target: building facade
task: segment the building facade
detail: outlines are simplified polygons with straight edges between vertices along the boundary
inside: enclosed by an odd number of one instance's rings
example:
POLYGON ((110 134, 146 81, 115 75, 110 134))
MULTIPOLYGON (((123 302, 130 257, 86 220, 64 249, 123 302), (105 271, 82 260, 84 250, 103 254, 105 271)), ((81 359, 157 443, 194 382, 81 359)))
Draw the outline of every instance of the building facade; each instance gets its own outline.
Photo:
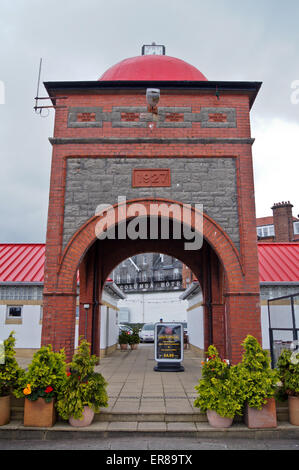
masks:
MULTIPOLYGON (((0 340, 6 339, 11 331, 15 332, 17 354, 21 356, 31 356, 41 345, 43 317, 44 264, 45 258, 45 244, 0 244, 0 340)), ((112 280, 106 280, 101 301, 101 329, 100 333, 101 345, 98 355, 103 356, 115 350, 118 344, 119 324, 119 301, 125 299, 125 295, 112 280)), ((74 347, 78 346, 79 332, 79 296, 76 300, 76 309, 74 313, 75 330, 74 347)), ((80 333, 86 338, 86 322, 80 333)), ((78 292, 80 287, 78 282, 77 288, 78 292)))

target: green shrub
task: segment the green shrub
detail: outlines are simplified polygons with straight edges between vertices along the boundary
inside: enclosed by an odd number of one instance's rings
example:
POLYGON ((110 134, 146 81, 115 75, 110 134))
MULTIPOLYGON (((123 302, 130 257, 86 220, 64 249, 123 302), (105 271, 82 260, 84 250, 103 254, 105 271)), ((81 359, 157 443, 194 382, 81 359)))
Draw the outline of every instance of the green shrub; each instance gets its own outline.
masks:
POLYGON ((278 392, 278 399, 286 399, 288 395, 295 396, 299 396, 299 351, 283 350, 277 362, 277 368, 279 376, 281 382, 281 386, 278 392))
POLYGON ((194 407, 199 407, 202 411, 213 410, 223 417, 232 418, 237 414, 242 414, 243 398, 239 391, 238 378, 236 371, 236 366, 230 367, 226 361, 221 359, 215 346, 210 345, 207 352, 207 360, 203 363, 202 376, 198 384, 195 388, 199 395, 194 402, 194 407))
POLYGON ((88 406, 95 412, 99 412, 100 408, 108 406, 108 396, 106 390, 107 383, 101 374, 94 372, 94 366, 98 363, 98 358, 94 355, 90 355, 90 344, 85 340, 81 340, 80 344, 69 365, 69 371, 67 374, 67 379, 58 397, 57 404, 57 409, 60 416, 64 419, 68 419, 72 416, 76 419, 82 418, 84 406, 88 406))
POLYGON ((53 352, 51 344, 40 348, 34 355, 26 373, 21 378, 18 383, 18 387, 15 392, 16 397, 25 397, 31 401, 35 401, 40 397, 44 398, 46 402, 49 402, 58 395, 66 380, 66 371, 65 354, 63 350, 59 352, 53 352))
POLYGON ((128 335, 128 344, 138 344, 140 343, 140 339, 139 334, 140 328, 138 327, 132 327, 132 333, 131 331, 128 335))
POLYGON ((0 368, 0 397, 6 396, 13 392, 17 386, 18 382, 24 374, 24 372, 19 366, 15 358, 15 341, 14 332, 11 332, 9 336, 3 343, 3 357, 1 357, 0 368))
POLYGON ((119 344, 129 344, 130 333, 126 331, 123 330, 119 335, 118 340, 119 344))
POLYGON ((238 369, 239 383, 241 393, 244 397, 249 407, 261 409, 264 404, 266 404, 267 400, 275 395, 277 389, 278 377, 277 371, 271 369, 270 362, 270 358, 268 352, 262 349, 256 338, 250 335, 248 335, 242 344, 244 351, 241 363, 237 365, 238 369))

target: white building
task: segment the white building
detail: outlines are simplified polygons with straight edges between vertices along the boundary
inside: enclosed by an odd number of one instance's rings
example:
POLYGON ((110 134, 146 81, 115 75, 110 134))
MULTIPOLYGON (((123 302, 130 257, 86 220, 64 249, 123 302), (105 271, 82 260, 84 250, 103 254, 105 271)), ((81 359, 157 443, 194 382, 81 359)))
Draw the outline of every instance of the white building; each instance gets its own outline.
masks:
MULTIPOLYGON (((0 244, 0 340, 6 339, 11 331, 15 332, 17 355, 30 356, 40 347, 43 313, 43 286, 44 244, 0 244)), ((118 302, 126 298, 125 294, 120 290, 112 280, 108 280, 105 284, 101 302, 100 356, 108 354, 117 348, 119 330, 118 323, 118 302)), ((75 348, 78 344, 79 304, 77 310, 75 348)))
POLYGON ((188 302, 180 299, 181 291, 159 292, 145 292, 143 293, 128 294, 125 300, 121 300, 118 305, 120 310, 119 314, 120 322, 139 323, 154 323, 159 322, 161 318, 166 322, 176 321, 177 322, 187 322, 187 312, 188 302))

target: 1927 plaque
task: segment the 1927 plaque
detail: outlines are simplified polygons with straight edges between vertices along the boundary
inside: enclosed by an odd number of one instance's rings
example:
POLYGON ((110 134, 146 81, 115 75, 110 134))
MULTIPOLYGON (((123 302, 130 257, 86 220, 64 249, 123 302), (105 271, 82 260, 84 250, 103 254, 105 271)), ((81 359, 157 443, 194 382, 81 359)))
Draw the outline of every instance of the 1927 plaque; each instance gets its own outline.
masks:
POLYGON ((155 326, 155 359, 158 363, 154 370, 159 371, 183 371, 184 369, 181 365, 183 358, 183 325, 180 323, 157 323, 155 326))
POLYGON ((171 185, 170 173, 170 169, 157 169, 151 168, 149 169, 133 169, 132 178, 132 187, 170 187, 171 185))

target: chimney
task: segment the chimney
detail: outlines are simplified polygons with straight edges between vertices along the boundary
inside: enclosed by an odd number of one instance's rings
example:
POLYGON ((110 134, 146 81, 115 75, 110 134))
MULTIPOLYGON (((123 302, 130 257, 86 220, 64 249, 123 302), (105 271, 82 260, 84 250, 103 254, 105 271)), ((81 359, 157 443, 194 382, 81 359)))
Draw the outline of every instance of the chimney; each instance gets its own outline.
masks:
POLYGON ((274 203, 272 208, 275 234, 275 242, 292 242, 294 238, 293 219, 292 213, 292 209, 293 205, 289 201, 287 202, 274 203))

